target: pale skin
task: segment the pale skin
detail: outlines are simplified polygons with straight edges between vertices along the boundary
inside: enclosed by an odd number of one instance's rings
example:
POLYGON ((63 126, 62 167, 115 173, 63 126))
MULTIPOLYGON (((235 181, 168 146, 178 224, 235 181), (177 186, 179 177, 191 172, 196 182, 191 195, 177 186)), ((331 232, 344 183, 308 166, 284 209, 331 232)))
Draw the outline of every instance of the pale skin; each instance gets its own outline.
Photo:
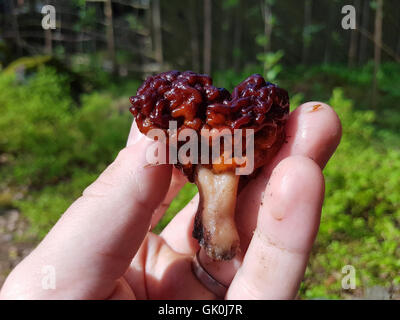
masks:
MULTIPOLYGON (((215 295, 209 291, 197 280, 191 269, 191 260, 200 247, 191 235, 198 199, 197 195, 170 223, 159 236, 149 231, 162 216, 170 202, 185 183, 185 178, 170 165, 146 166, 145 148, 154 142, 140 134, 133 124, 128 140, 127 147, 122 150, 116 159, 64 214, 35 250, 20 263, 9 275, 0 293, 1 299, 216 299, 215 295), (42 289, 43 266, 54 266, 56 274, 56 289, 46 290, 42 289)), ((296 297, 319 226, 324 193, 324 181, 322 170, 340 142, 341 134, 340 120, 331 107, 320 102, 308 102, 295 109, 291 114, 286 129, 287 141, 272 162, 264 168, 260 175, 248 184, 238 197, 236 212, 236 221, 241 241, 241 252, 233 260, 224 262, 213 262, 201 250, 200 261, 215 278, 228 287, 225 299, 292 299, 296 297)))

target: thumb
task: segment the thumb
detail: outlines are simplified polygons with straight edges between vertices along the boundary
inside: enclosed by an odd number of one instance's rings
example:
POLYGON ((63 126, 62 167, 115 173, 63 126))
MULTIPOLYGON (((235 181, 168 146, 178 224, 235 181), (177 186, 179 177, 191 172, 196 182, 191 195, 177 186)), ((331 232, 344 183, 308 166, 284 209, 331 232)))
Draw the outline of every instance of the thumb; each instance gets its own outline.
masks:
POLYGON ((41 243, 13 272, 7 282, 11 283, 13 278, 21 278, 14 274, 24 275, 25 282, 23 286, 16 286, 29 295, 39 290, 41 281, 40 279, 43 266, 50 265, 54 268, 57 275, 57 288, 68 288, 73 291, 58 290, 51 292, 53 298, 59 295, 64 298, 67 291, 74 297, 80 296, 81 291, 93 293, 97 296, 92 298, 101 298, 108 294, 115 284, 115 280, 123 275, 141 244, 149 228, 152 214, 166 195, 170 182, 172 170, 171 165, 147 166, 145 149, 155 142, 143 136, 132 144, 121 151, 114 162, 102 173, 96 181, 85 190, 80 198, 74 202, 41 243), (80 284, 85 287, 79 290, 80 284))

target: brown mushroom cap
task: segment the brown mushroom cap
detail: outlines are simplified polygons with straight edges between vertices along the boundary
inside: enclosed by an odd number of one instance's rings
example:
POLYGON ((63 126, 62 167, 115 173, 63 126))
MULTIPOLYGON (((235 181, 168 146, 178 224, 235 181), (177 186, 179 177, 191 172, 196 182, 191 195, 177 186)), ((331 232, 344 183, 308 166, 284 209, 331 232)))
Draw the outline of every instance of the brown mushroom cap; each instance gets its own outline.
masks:
MULTIPOLYGON (((168 137, 169 121, 173 120, 177 122, 178 133, 185 128, 194 129, 199 135, 202 129, 215 129, 220 131, 227 128, 233 132, 236 129, 254 129, 255 146, 254 151, 255 169, 265 164, 268 158, 268 152, 277 140, 284 141, 283 128, 289 114, 289 100, 287 92, 273 84, 265 81, 261 75, 253 74, 234 88, 232 95, 225 88, 218 88, 212 85, 212 80, 209 76, 195 73, 190 71, 181 72, 175 71, 169 71, 148 78, 138 90, 137 95, 130 98, 132 106, 130 110, 135 117, 139 130, 145 134, 151 129, 163 129, 168 137)), ((181 169, 193 183, 194 177, 195 164, 179 164, 175 165, 181 169)), ((217 172, 235 169, 236 163, 230 165, 214 166, 213 169, 217 172)), ((243 155, 246 156, 245 147, 243 145, 243 155)), ((210 159, 208 163, 215 163, 214 159, 210 159)))

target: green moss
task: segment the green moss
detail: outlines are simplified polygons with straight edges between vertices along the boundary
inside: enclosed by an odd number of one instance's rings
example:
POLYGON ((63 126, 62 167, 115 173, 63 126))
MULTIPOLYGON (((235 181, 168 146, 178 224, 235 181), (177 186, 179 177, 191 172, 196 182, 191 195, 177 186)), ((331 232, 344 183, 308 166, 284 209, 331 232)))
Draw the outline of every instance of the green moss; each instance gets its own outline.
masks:
POLYGON ((163 229, 173 218, 179 211, 185 207, 188 202, 193 198, 198 191, 196 186, 188 182, 181 190, 175 199, 171 203, 168 209, 163 217, 153 231, 158 234, 159 234, 163 229))
POLYGON ((37 68, 43 66, 52 59, 52 57, 47 55, 38 55, 36 56, 22 57, 16 60, 11 63, 5 68, 3 72, 6 74, 13 74, 20 69, 28 70, 30 69, 37 68))

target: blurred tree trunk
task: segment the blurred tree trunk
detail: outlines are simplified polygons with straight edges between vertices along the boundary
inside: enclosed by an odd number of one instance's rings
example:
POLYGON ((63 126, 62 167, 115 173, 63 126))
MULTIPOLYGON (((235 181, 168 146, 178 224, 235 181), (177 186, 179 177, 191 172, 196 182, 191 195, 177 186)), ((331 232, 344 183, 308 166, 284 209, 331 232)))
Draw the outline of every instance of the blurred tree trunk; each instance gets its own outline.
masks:
POLYGON ((29 3, 29 11, 32 13, 34 13, 36 9, 36 0, 31 0, 27 3, 29 3))
MULTIPOLYGON (((363 0, 362 21, 361 29, 367 31, 368 31, 369 20, 370 4, 370 0, 363 0)), ((366 36, 362 35, 360 39, 359 60, 359 64, 362 64, 366 62, 367 52, 367 46, 368 40, 366 36)))
MULTIPOLYGON (((53 40, 52 29, 46 29, 48 30, 44 30, 44 34, 45 42, 44 52, 48 55, 52 55, 53 53, 53 40)), ((53 4, 57 9, 57 4, 55 0, 53 0, 52 6, 53 4)))
POLYGON ((378 82, 377 75, 379 71, 381 60, 382 35, 382 29, 383 7, 383 0, 377 0, 376 5, 375 23, 374 36, 374 64, 373 87, 373 99, 372 99, 374 107, 376 106, 378 90, 378 82))
POLYGON ((311 24, 312 14, 312 0, 305 0, 304 5, 304 16, 303 37, 303 43, 302 58, 302 62, 303 64, 307 64, 308 60, 310 43, 311 42, 309 38, 308 32, 309 32, 308 28, 309 28, 311 24))
MULTIPOLYGON (((271 49, 271 38, 273 26, 272 18, 273 20, 272 10, 272 6, 271 1, 267 0, 262 0, 261 4, 261 8, 264 25, 264 34, 265 38, 264 47, 264 54, 267 54, 271 49)), ((265 62, 264 64, 264 74, 268 73, 267 72, 267 66, 265 62)))
POLYGON ((149 6, 149 10, 146 10, 145 15, 145 19, 148 30, 150 30, 150 34, 149 37, 146 37, 145 47, 144 50, 139 50, 139 53, 141 58, 141 62, 143 65, 146 61, 146 57, 151 57, 153 54, 154 46, 153 44, 152 33, 151 31, 153 27, 151 8, 149 6))
POLYGON ((399 56, 400 56, 400 34, 399 37, 397 45, 396 55, 399 56))
POLYGON ((203 72, 207 74, 211 74, 211 61, 212 39, 212 4, 211 0, 204 0, 204 33, 203 38, 204 36, 203 53, 203 72))
POLYGON ((323 63, 326 64, 330 63, 331 59, 332 45, 332 27, 334 23, 334 14, 335 12, 334 5, 333 1, 329 1, 328 6, 328 21, 327 26, 325 32, 325 47, 324 58, 323 63))
POLYGON ((191 53, 192 62, 191 60, 192 69, 196 72, 200 72, 200 59, 199 50, 200 50, 198 29, 197 20, 197 13, 196 2, 194 1, 189 1, 190 6, 189 11, 190 11, 189 16, 189 23, 191 38, 191 48, 192 54, 191 53))
POLYGON ((13 33, 15 37, 15 41, 17 53, 17 56, 21 56, 22 54, 22 43, 19 30, 19 26, 17 14, 16 9, 15 11, 14 1, 9 1, 11 12, 11 18, 13 33))
POLYGON ((267 40, 264 45, 264 53, 270 52, 271 48, 271 38, 273 25, 272 22, 272 9, 270 4, 268 0, 263 0, 261 4, 261 7, 264 24, 264 34, 267 40))
POLYGON ((152 0, 152 16, 154 31, 154 43, 155 59, 160 66, 160 70, 162 70, 163 60, 163 56, 162 35, 161 14, 160 5, 160 0, 152 0))
POLYGON ((105 0, 104 11, 105 16, 106 20, 105 22, 106 26, 106 34, 107 42, 108 56, 111 62, 112 66, 112 71, 114 72, 116 71, 116 67, 115 44, 114 40, 113 21, 112 4, 112 0, 105 0))
POLYGON ((243 24, 242 15, 243 17, 243 12, 245 12, 242 8, 242 2, 239 0, 237 5, 235 9, 235 17, 236 15, 235 22, 234 39, 233 46, 233 50, 234 54, 233 59, 233 67, 236 72, 238 72, 240 67, 241 51, 240 53, 241 47, 241 43, 243 24))
MULTIPOLYGON (((400 35, 399 33, 398 40, 395 53, 397 57, 400 57, 400 35)), ((397 16, 400 17, 400 6, 398 6, 398 12, 397 16)))
MULTIPOLYGON (((349 49, 348 54, 348 66, 350 67, 354 66, 357 52, 358 36, 358 31, 356 30, 351 30, 350 41, 349 49)), ((356 11, 356 28, 358 28, 359 18, 359 16, 360 0, 354 0, 354 4, 356 11)))
POLYGON ((227 51, 231 49, 230 47, 229 38, 229 28, 231 24, 231 20, 234 20, 234 16, 232 15, 230 9, 229 11, 225 11, 222 15, 222 19, 220 35, 221 36, 220 43, 220 50, 218 50, 218 66, 219 70, 225 70, 228 64, 228 58, 227 51))
POLYGON ((48 30, 44 30, 45 40, 45 45, 44 52, 49 55, 52 55, 52 30, 50 29, 46 29, 48 30))

